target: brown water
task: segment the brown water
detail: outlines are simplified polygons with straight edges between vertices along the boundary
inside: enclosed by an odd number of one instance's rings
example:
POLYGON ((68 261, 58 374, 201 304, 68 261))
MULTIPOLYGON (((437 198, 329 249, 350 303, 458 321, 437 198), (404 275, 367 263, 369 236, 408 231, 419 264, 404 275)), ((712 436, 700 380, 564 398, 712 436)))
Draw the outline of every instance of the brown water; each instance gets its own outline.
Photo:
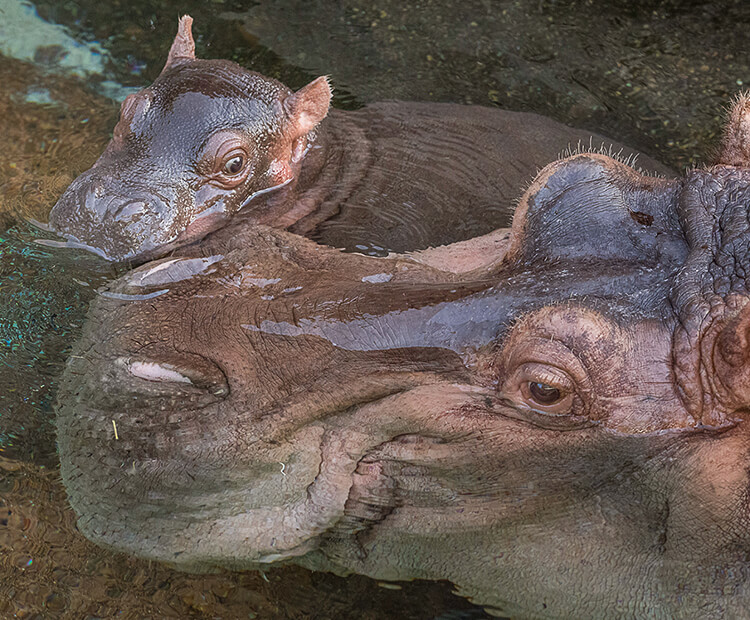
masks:
MULTIPOLYGON (((319 74, 328 74, 337 88, 335 104, 349 109, 379 99, 433 100, 483 104, 539 112, 626 142, 677 168, 705 161, 715 145, 725 104, 750 81, 750 59, 745 51, 750 14, 747 2, 653 1, 491 0, 396 2, 302 0, 174 2, 68 0, 36 3, 39 13, 51 23, 63 24, 70 36, 110 52, 100 70, 76 77, 61 66, 74 55, 31 26, 1 37, 40 41, 27 61, 0 55, 0 374, 0 617, 44 618, 392 618, 485 617, 479 609, 452 594, 449 584, 409 583, 394 591, 360 576, 346 579, 291 568, 255 573, 192 576, 99 549, 78 535, 57 474, 52 411, 56 382, 96 286, 115 275, 110 266, 93 256, 57 251, 34 243, 41 233, 23 221, 24 216, 42 221, 66 185, 93 162, 108 139, 119 106, 100 93, 124 94, 116 85, 140 87, 158 75, 181 12, 194 15, 199 56, 231 58, 298 88, 319 74)), ((11 15, 16 0, 0 0, 0 19, 11 15)))

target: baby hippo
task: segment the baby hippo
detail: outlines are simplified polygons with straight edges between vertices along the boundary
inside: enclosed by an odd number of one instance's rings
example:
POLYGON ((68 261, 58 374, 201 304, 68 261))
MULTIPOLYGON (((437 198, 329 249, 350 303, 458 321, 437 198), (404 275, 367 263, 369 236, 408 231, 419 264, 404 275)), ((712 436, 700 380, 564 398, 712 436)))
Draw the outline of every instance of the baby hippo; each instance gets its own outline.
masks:
MULTIPOLYGON (((50 227, 76 245, 83 245, 110 260, 142 262, 197 240, 232 221, 232 225, 264 224, 290 230, 329 245, 375 254, 418 249, 465 239, 510 224, 514 200, 540 167, 555 159, 569 144, 601 145, 603 138, 536 115, 452 104, 387 102, 370 105, 356 112, 330 111, 331 89, 326 77, 319 77, 295 93, 275 80, 247 70, 230 61, 195 59, 190 16, 183 17, 163 71, 152 85, 126 98, 111 141, 95 165, 72 183, 50 213, 50 227)), ((661 167, 645 157, 638 163, 654 171, 661 167)))

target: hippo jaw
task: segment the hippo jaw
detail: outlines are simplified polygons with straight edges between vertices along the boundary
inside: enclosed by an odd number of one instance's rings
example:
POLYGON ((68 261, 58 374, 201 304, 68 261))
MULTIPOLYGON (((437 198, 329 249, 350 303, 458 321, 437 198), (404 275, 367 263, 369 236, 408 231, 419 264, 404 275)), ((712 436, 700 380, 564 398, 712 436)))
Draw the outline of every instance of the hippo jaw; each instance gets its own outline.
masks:
MULTIPOLYGON (((88 482, 78 483, 82 473, 75 467, 63 467, 63 476, 68 485, 71 504, 82 516, 78 522, 79 531, 98 544, 146 558, 165 562, 187 571, 202 572, 221 567, 251 569, 303 555, 318 546, 317 540, 342 514, 348 488, 340 483, 353 465, 333 457, 321 429, 307 428, 302 436, 294 437, 295 451, 287 445, 277 446, 258 440, 248 446, 248 455, 260 453, 260 457, 239 472, 228 463, 219 473, 207 463, 186 469, 184 461, 170 460, 155 452, 151 458, 127 458, 119 491, 129 492, 133 487, 152 486, 148 493, 134 496, 135 504, 113 513, 91 504, 92 489, 88 482), (150 479, 167 480, 166 486, 148 484, 150 479), (215 509, 228 503, 235 507, 229 512, 215 509), (215 475, 213 489, 206 479, 209 472, 215 475), (149 523, 147 531, 138 524, 149 523)), ((128 442, 128 425, 120 416, 113 416, 117 423, 119 442, 128 442)), ((119 489, 99 489, 100 497, 116 493, 119 489)), ((80 459, 81 467, 86 467, 85 459, 80 459)))
MULTIPOLYGON (((88 376, 92 381, 75 387, 75 394, 63 391, 58 430, 63 476, 72 506, 80 516, 77 526, 84 535, 101 545, 194 572, 210 571, 221 566, 248 570, 296 558, 318 550, 322 540, 344 520, 354 482, 368 454, 404 436, 423 431, 427 421, 451 407, 457 410, 484 401, 482 389, 449 383, 453 376, 416 376, 409 370, 334 389, 319 388, 320 407, 309 407, 296 397, 274 406, 276 413, 252 413, 258 403, 248 402, 245 386, 237 386, 214 361, 193 353, 168 353, 149 346, 134 356, 115 355, 109 341, 70 362, 71 376, 88 376), (405 410, 408 402, 416 419, 385 419, 380 411, 405 410), (418 388, 424 381, 430 384, 427 390, 418 388)), ((463 429, 449 428, 446 437, 463 434, 463 429)))

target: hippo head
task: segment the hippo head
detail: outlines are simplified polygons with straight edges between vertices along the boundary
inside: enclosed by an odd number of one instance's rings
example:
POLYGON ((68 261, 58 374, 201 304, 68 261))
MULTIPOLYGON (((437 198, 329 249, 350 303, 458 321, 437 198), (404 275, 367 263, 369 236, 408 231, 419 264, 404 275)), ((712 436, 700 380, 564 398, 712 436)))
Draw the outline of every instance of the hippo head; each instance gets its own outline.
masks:
POLYGON ((83 338, 69 362, 59 396, 58 428, 62 475, 82 533, 101 544, 187 569, 252 568, 283 562, 383 579, 449 579, 475 601, 522 617, 739 617, 747 610, 750 543, 750 336, 750 259, 750 173, 747 152, 750 106, 740 101, 719 164, 672 181, 645 176, 604 155, 582 154, 547 166, 521 199, 511 230, 410 256, 375 258, 337 252, 288 233, 262 228, 231 235, 221 230, 204 245, 134 270, 102 292, 91 309, 83 338))
POLYGON ((292 180, 314 137, 314 128, 327 114, 332 90, 322 76, 295 93, 277 81, 246 70, 231 61, 195 59, 190 16, 180 19, 179 29, 163 71, 152 85, 126 98, 110 144, 93 167, 73 182, 50 212, 50 228, 112 260, 143 259, 158 250, 161 254, 176 246, 204 236, 260 194, 280 187, 292 180))

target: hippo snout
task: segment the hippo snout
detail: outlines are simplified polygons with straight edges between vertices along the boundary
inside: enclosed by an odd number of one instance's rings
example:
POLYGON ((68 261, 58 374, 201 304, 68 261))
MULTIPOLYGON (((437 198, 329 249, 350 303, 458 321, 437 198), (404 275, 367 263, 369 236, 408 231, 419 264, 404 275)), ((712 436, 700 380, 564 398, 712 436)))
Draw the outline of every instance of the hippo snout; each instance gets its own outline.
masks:
POLYGON ((61 197, 50 213, 49 222, 51 229, 74 243, 88 246, 107 259, 117 261, 127 260, 142 256, 169 243, 176 235, 172 233, 173 227, 167 200, 153 193, 144 191, 115 192, 102 180, 85 176, 79 178, 61 197))

